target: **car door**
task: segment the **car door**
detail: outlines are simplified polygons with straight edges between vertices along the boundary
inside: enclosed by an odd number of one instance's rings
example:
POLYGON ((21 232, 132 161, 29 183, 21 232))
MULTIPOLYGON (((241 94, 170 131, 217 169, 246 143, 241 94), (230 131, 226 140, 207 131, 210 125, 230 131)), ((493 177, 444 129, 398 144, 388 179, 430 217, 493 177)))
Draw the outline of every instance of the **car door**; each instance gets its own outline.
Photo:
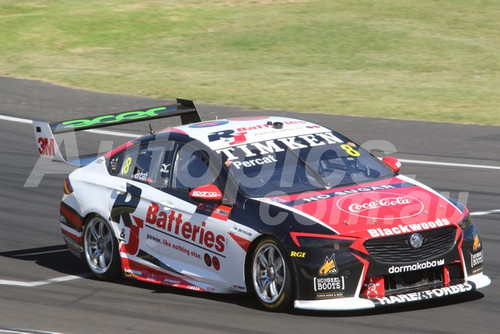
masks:
POLYGON ((120 239, 124 246, 124 250, 132 260, 146 266, 158 267, 172 271, 162 258, 164 243, 164 231, 167 218, 173 207, 182 205, 182 201, 162 191, 170 181, 171 161, 175 147, 175 142, 160 138, 152 137, 152 139, 132 146, 113 156, 109 159, 108 169, 111 175, 117 175, 112 185, 111 200, 112 204, 111 215, 112 219, 118 226, 120 239))
POLYGON ((178 142, 172 164, 171 181, 167 187, 163 189, 165 193, 182 201, 181 205, 175 205, 169 213, 164 235, 166 244, 162 249, 164 259, 183 274, 208 282, 219 283, 226 280, 224 273, 228 258, 227 249, 227 221, 231 208, 213 203, 198 203, 192 200, 188 193, 199 186, 210 184, 219 185, 219 177, 220 171, 214 159, 210 157, 209 151, 196 141, 189 142, 178 142))

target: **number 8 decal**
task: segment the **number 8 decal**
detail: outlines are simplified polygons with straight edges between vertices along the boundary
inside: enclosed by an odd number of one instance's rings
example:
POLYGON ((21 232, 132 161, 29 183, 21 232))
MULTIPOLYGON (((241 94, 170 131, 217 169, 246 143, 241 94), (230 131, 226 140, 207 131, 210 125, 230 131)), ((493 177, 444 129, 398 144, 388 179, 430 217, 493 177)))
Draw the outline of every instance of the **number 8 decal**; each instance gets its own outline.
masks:
POLYGON ((339 146, 344 150, 350 155, 354 157, 356 157, 360 156, 360 153, 353 147, 347 144, 343 144, 343 145, 339 146))
POLYGON ((123 168, 122 173, 123 174, 128 174, 129 170, 130 170, 130 166, 132 162, 132 158, 130 156, 126 159, 125 164, 123 168))

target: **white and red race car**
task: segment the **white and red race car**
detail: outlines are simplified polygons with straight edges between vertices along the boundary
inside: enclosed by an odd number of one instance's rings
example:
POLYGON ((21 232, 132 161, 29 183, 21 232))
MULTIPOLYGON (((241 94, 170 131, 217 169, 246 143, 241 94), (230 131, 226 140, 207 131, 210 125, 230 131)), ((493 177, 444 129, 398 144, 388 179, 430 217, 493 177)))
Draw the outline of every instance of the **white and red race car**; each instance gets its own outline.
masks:
POLYGON ((465 207, 414 180, 399 174, 400 162, 394 157, 385 157, 382 162, 348 138, 326 127, 304 120, 279 117, 248 117, 202 122, 193 101, 177 100, 177 104, 53 123, 34 121, 34 128, 39 154, 54 161, 66 161, 56 137, 61 133, 180 115, 184 125, 167 129, 127 142, 71 173, 64 182, 64 193, 60 207, 60 227, 69 249, 77 256, 85 258, 90 270, 102 280, 117 280, 123 275, 144 281, 200 291, 221 293, 252 292, 268 310, 282 310, 292 306, 302 309, 327 310, 350 310, 425 300, 464 293, 490 285, 490 280, 483 272, 483 250, 478 231, 465 207))

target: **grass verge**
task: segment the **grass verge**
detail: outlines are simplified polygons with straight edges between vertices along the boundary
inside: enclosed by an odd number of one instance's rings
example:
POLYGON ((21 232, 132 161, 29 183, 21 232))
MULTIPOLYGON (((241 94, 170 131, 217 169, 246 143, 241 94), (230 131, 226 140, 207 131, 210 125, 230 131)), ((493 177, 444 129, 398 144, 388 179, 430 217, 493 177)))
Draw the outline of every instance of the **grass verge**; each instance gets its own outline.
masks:
POLYGON ((38 0, 22 1, 0 0, 0 75, 39 79, 69 86, 99 91, 167 98, 186 97, 202 103, 237 105, 248 108, 277 109, 350 115, 500 125, 499 99, 500 3, 495 0, 414 1, 368 0, 247 0, 168 0, 46 1, 38 0))

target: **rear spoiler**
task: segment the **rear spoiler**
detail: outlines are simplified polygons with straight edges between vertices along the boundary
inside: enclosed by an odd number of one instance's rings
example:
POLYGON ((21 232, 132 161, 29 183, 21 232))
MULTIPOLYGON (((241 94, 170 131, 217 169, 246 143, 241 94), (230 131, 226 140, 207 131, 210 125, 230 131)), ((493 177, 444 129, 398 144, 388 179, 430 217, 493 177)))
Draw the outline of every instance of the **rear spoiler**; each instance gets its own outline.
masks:
MULTIPOLYGON (((194 102, 190 100, 177 99, 175 104, 135 110, 97 116, 93 116, 88 118, 75 119, 56 122, 33 121, 34 132, 38 153, 43 157, 50 160, 69 163, 59 149, 58 142, 54 135, 76 131, 80 131, 129 123, 155 120, 156 119, 180 116, 183 125, 197 122, 201 122, 201 118, 196 107, 194 102)), ((80 162, 73 165, 82 165, 80 162)))

